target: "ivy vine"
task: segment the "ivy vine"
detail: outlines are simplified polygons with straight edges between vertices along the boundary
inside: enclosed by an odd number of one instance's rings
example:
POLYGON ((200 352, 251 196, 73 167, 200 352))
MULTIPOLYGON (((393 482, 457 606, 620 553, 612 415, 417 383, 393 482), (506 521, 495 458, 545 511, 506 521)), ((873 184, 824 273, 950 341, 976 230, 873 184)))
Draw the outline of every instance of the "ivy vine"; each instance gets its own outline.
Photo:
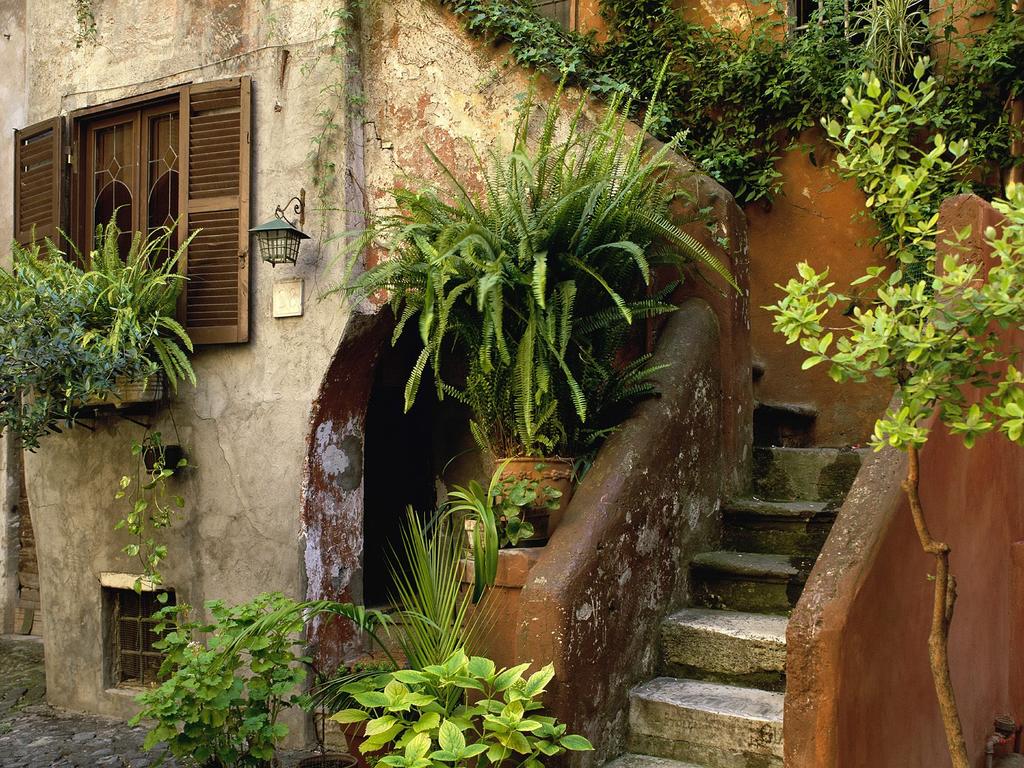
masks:
MULTIPOLYGON (((810 24, 797 34, 787 29, 786 13, 778 6, 751 18, 748 27, 738 32, 716 24, 707 27, 685 20, 674 0, 600 0, 607 27, 607 39, 566 31, 522 0, 443 0, 475 35, 509 41, 513 58, 519 63, 566 77, 600 95, 615 91, 635 95, 637 104, 647 103, 663 61, 671 60, 652 130, 662 140, 681 132, 681 151, 731 191, 740 203, 769 202, 779 193, 781 180, 775 163, 783 153, 799 146, 801 132, 815 125, 821 116, 838 112, 845 89, 859 81, 860 72, 872 65, 863 29, 843 22, 843 2, 828 0, 810 24)), ((944 42, 951 54, 934 72, 938 83, 937 99, 927 105, 926 122, 937 130, 972 137, 963 175, 976 191, 987 192, 998 185, 998 170, 1011 164, 1010 147, 1013 135, 1005 107, 1010 99, 1024 92, 1024 18, 1012 12, 1009 0, 1001 0, 993 22, 983 35, 961 35, 954 17, 920 35, 921 43, 944 42)))
POLYGON ((76 19, 77 29, 75 39, 76 48, 88 43, 93 44, 97 43, 97 27, 95 15, 92 4, 92 0, 73 0, 76 19))

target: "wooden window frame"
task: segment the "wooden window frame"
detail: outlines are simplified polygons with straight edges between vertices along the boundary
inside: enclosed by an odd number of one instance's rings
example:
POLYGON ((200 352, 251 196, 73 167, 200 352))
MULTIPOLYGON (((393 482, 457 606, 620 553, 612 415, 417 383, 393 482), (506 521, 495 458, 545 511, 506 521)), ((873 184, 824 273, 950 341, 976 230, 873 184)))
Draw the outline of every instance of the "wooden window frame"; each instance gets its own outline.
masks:
POLYGON ((541 6, 554 5, 564 2, 568 10, 568 20, 565 29, 570 32, 579 31, 579 4, 580 0, 533 0, 532 5, 534 9, 541 15, 556 21, 553 17, 546 14, 541 10, 541 6))
MULTIPOLYGON (((68 116, 66 151, 70 161, 69 193, 64 200, 70 220, 67 231, 86 259, 92 247, 93 213, 88 207, 95 202, 91 190, 94 143, 88 139, 98 127, 123 120, 126 115, 134 114, 136 176, 133 193, 137 196, 132 213, 132 230, 140 231, 147 226, 149 170, 148 162, 149 120, 156 116, 175 111, 179 118, 178 175, 178 243, 188 239, 191 214, 237 213, 237 246, 236 299, 222 306, 218 316, 216 308, 205 313, 205 301, 219 302, 201 280, 195 286, 199 303, 188 304, 189 282, 185 284, 179 304, 179 317, 196 345, 247 342, 249 337, 249 246, 251 163, 251 77, 242 76, 202 83, 187 83, 72 111, 68 116), (237 113, 239 151, 237 193, 204 198, 202 191, 190 193, 190 150, 190 144, 196 139, 190 132, 190 114, 197 103, 211 100, 211 94, 224 93, 226 102, 237 91, 236 106, 232 114, 237 113), (195 325, 191 327, 189 313, 194 310, 195 325)), ((204 261, 207 270, 224 270, 226 248, 235 247, 222 237, 219 250, 204 261)), ((207 272, 206 286, 224 284, 232 270, 225 272, 207 272)), ((180 262, 181 272, 189 274, 189 256, 186 251, 180 262)), ((209 173, 211 160, 199 160, 197 172, 209 173)), ((193 245, 208 252, 210 246, 193 241, 193 245)), ((202 187, 208 176, 203 176, 195 186, 202 187)), ((212 102, 222 101, 214 94, 212 102)))

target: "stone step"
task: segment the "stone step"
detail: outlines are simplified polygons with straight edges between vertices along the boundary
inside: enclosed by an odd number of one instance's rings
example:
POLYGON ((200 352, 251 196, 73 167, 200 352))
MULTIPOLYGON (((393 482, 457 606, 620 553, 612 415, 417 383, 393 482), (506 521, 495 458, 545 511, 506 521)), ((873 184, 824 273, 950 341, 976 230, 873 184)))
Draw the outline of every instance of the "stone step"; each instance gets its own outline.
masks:
POLYGON ((663 677, 652 680, 633 689, 630 694, 628 749, 633 752, 682 761, 698 761, 709 768, 782 768, 783 694, 714 683, 663 677))
POLYGON ((782 691, 785 686, 787 617, 780 616, 689 607, 670 616, 661 624, 662 665, 668 675, 782 691))
POLYGON ((861 465, 863 451, 847 448, 801 448, 755 447, 753 455, 753 495, 762 499, 781 501, 824 501, 842 499, 849 489, 861 465))
POLYGON ((605 764, 605 768, 707 768, 690 762, 683 762, 654 756, 630 753, 626 753, 605 764))
POLYGON ((697 554, 691 564, 693 602, 707 608, 773 614, 788 614, 796 604, 814 559, 773 554, 729 551, 715 551, 697 554))
POLYGON ((809 557, 816 557, 824 544, 834 522, 838 505, 836 501, 793 501, 785 502, 765 501, 753 498, 731 500, 723 509, 723 546, 729 549, 741 551, 782 554, 809 557))

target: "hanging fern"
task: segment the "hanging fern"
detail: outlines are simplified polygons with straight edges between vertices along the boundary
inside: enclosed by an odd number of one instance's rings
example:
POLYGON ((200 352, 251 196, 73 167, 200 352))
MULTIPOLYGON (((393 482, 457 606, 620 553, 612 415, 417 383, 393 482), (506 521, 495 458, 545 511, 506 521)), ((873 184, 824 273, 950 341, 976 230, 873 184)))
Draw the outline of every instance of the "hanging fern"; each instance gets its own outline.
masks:
POLYGON ((431 152, 446 188, 394 189, 396 208, 380 217, 359 241, 359 247, 373 241, 384 242, 391 256, 343 287, 358 300, 386 291, 398 322, 396 341, 414 317, 423 346, 406 385, 406 407, 412 407, 428 364, 432 369, 438 398, 454 395, 473 409, 472 433, 485 449, 499 455, 564 455, 592 448, 624 414, 627 407, 654 391, 647 378, 655 371, 645 358, 623 366, 618 359, 636 321, 676 309, 669 297, 676 283, 652 294, 652 274, 666 266, 682 277, 686 264, 706 265, 732 283, 728 268, 670 219, 668 178, 674 141, 653 152, 644 149, 645 132, 629 130, 628 105, 614 98, 601 122, 588 130, 583 127, 582 107, 572 116, 567 135, 555 138, 560 92, 551 102, 535 142, 530 140, 531 99, 523 107, 510 152, 477 154, 484 192, 472 197, 455 173, 431 152), (446 356, 458 357, 464 376, 457 383, 444 380, 446 356))

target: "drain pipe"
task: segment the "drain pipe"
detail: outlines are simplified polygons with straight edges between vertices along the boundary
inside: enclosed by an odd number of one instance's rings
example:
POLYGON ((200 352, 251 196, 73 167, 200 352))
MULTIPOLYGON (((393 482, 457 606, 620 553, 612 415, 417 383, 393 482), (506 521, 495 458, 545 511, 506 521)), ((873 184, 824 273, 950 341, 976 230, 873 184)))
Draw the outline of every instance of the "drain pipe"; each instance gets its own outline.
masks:
POLYGON ((1011 716, 1003 714, 996 717, 993 724, 994 732, 987 739, 985 748, 986 762, 986 768, 1018 768, 1024 765, 1024 758, 1020 754, 1022 725, 1017 724, 1011 716), (1008 747, 1012 752, 1008 755, 1005 751, 1002 756, 996 760, 995 754, 997 747, 1008 747))

